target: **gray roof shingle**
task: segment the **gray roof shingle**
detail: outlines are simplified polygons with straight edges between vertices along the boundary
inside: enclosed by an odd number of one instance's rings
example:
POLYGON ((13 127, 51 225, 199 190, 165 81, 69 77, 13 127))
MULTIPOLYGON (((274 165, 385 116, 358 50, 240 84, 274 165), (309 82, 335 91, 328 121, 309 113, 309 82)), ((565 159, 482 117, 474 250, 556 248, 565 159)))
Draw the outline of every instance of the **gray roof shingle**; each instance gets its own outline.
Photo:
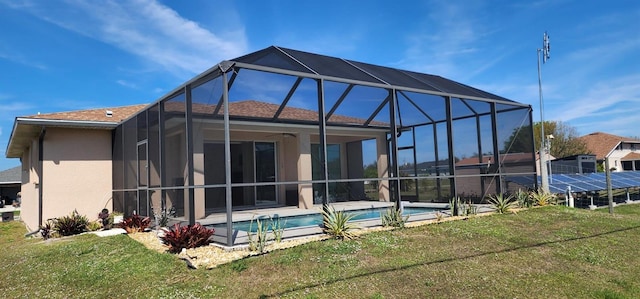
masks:
POLYGON ((2 171, 0 171, 0 184, 7 183, 12 183, 21 182, 21 166, 17 166, 17 167, 12 168, 2 171))

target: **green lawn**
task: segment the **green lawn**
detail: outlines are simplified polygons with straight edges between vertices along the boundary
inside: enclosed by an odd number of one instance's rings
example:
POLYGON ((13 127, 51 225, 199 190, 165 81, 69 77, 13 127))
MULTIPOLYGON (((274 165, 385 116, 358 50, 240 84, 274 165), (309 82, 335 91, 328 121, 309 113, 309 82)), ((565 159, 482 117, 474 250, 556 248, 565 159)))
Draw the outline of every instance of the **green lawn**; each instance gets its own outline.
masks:
POLYGON ((497 215, 387 232, 372 233, 352 241, 322 241, 235 262, 212 270, 188 270, 182 262, 171 255, 152 252, 126 236, 102 238, 87 235, 50 242, 23 238, 24 230, 20 222, 0 223, 0 244, 3 248, 0 281, 1 297, 60 298, 249 298, 270 297, 315 298, 640 298, 640 256, 638 252, 640 236, 640 205, 617 206, 613 216, 602 210, 593 211, 554 207, 538 208, 507 215, 497 215))

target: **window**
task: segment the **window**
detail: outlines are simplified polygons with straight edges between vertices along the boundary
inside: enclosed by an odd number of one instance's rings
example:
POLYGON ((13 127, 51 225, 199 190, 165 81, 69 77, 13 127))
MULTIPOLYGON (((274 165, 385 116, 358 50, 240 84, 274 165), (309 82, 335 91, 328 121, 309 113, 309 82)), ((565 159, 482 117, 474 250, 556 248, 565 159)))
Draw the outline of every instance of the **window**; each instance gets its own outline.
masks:
POLYGON ((632 171, 633 169, 633 161, 621 161, 622 167, 623 170, 628 171, 632 171))

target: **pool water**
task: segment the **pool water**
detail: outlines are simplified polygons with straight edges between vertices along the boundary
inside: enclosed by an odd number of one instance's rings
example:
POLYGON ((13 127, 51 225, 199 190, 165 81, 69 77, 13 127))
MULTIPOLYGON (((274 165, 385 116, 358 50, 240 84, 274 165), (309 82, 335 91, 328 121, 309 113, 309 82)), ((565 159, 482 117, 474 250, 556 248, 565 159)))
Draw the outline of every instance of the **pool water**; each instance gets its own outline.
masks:
MULTIPOLYGON (((273 217, 273 222, 279 221, 279 226, 285 228, 294 228, 310 226, 320 226, 322 223, 322 215, 319 213, 315 214, 283 217, 273 217)), ((378 219, 381 217, 381 213, 386 213, 389 208, 377 208, 375 209, 370 209, 351 211, 346 212, 356 215, 351 219, 354 221, 374 219, 378 219)), ((233 222, 233 230, 251 231, 254 232, 257 230, 257 224, 254 219, 253 224, 249 221, 233 222)), ((440 210, 436 208, 416 207, 404 207, 403 215, 408 215, 433 212, 440 210)), ((260 220, 262 224, 268 227, 272 222, 269 218, 261 217, 260 220)), ((212 225, 215 227, 225 227, 226 223, 212 225)))

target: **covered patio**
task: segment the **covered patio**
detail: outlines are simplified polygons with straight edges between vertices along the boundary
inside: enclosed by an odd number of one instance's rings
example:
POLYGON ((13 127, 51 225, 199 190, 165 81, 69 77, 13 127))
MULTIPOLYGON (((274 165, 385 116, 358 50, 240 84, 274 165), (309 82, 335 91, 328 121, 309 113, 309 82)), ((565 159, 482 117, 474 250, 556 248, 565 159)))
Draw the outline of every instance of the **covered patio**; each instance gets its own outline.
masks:
POLYGON ((531 121, 531 107, 442 77, 374 65, 273 46, 232 60, 224 61, 182 85, 118 126, 114 132, 113 161, 113 208, 126 214, 156 215, 167 214, 174 219, 188 223, 203 222, 211 216, 225 214, 227 233, 222 244, 234 245, 233 223, 242 217, 240 211, 292 206, 296 210, 316 210, 324 204, 358 202, 384 203, 388 205, 402 201, 421 203, 447 203, 454 195, 480 204, 489 194, 534 188, 536 185, 517 185, 508 176, 536 176, 531 121))

